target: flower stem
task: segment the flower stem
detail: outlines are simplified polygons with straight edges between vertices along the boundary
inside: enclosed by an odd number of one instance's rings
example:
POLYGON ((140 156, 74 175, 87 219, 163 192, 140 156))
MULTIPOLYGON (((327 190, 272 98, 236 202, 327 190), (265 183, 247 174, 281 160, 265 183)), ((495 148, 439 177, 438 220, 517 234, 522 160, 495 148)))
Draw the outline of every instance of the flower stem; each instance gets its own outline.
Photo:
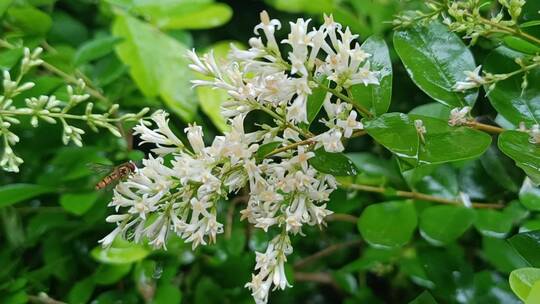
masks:
MULTIPOLYGON (((453 199, 449 199, 417 192, 403 191, 399 190, 392 193, 392 195, 400 197, 427 201, 444 204, 455 205, 463 205, 463 202, 453 199)), ((366 185, 360 184, 355 184, 347 182, 341 182, 341 186, 344 188, 363 191, 383 194, 392 190, 388 188, 366 185)), ((504 204, 486 203, 472 202, 471 204, 473 208, 499 209, 504 207, 504 204)))
POLYGON ((342 93, 335 89, 331 88, 323 83, 317 82, 319 86, 320 86, 327 91, 338 97, 354 106, 360 113, 363 117, 373 117, 373 115, 368 109, 356 102, 351 98, 342 93))
POLYGON ((466 123, 466 126, 489 133, 495 134, 499 134, 505 131, 505 129, 499 127, 486 124, 480 123, 476 121, 470 121, 466 123))
POLYGON ((293 264, 294 269, 299 269, 319 259, 330 255, 336 251, 351 247, 359 246, 363 242, 360 240, 353 240, 349 241, 332 245, 314 254, 299 260, 293 264))

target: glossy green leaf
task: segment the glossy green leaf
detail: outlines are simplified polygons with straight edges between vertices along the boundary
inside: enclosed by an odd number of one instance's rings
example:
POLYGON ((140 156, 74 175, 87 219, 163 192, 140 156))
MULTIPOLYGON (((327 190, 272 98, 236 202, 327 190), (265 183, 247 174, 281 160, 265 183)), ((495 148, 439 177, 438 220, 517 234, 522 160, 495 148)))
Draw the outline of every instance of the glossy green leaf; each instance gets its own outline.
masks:
POLYGON ((74 61, 74 65, 77 66, 91 61, 102 57, 112 52, 115 46, 121 39, 117 37, 109 36, 103 36, 87 42, 80 46, 75 54, 74 61))
POLYGON ((60 205, 67 211, 76 215, 82 215, 91 208, 99 196, 99 192, 91 191, 93 192, 75 193, 70 193, 64 194, 60 196, 60 205))
POLYGON ((508 241, 517 252, 532 266, 536 267, 540 267, 540 229, 535 231, 530 231, 517 234, 508 239, 508 241))
POLYGON ((424 291, 416 298, 412 301, 408 303, 410 304, 437 304, 437 302, 433 297, 428 291, 424 291))
POLYGON ((499 211, 487 209, 480 209, 476 211, 476 218, 474 224, 477 230, 482 234, 486 236, 501 238, 505 237, 512 228, 512 218, 509 214, 499 211))
POLYGON ((482 257, 493 266, 496 270, 507 274, 516 268, 525 267, 529 266, 527 262, 516 252, 506 240, 495 238, 488 237, 484 237, 482 241, 482 257))
MULTIPOLYGON (((307 104, 306 109, 307 114, 308 126, 313 122, 317 115, 320 111, 323 105, 327 92, 326 90, 319 86, 320 87, 313 88, 312 90, 312 94, 308 96, 307 104)), ((325 82, 324 80, 321 82, 325 82)))
POLYGON ((539 52, 540 52, 540 47, 537 46, 527 41, 515 36, 506 36, 503 40, 505 45, 517 51, 529 54, 535 54, 539 52))
POLYGON ((420 216, 419 222, 419 226, 421 234, 426 240, 434 245, 444 245, 452 242, 456 240, 473 224, 475 217, 474 210, 465 207, 447 206, 433 206, 424 209, 420 216))
POLYGON ((149 25, 130 16, 121 14, 116 16, 112 30, 114 35, 124 40, 116 46, 116 51, 121 60, 130 67, 130 74, 142 92, 149 97, 160 96, 169 108, 186 121, 191 121, 195 116, 197 104, 192 92, 190 83, 191 75, 185 55, 187 50, 182 44, 149 25))
POLYGON ((515 161, 517 166, 524 170, 525 172, 535 184, 540 184, 540 145, 536 145, 529 142, 529 136, 527 133, 518 131, 506 131, 499 135, 498 144, 499 149, 504 153, 515 161))
POLYGON ((156 293, 152 303, 159 304, 178 304, 182 302, 182 294, 181 290, 179 286, 175 286, 170 283, 162 283, 157 286, 156 293))
MULTIPOLYGON (((231 97, 227 93, 224 89, 206 86, 199 86, 195 88, 202 110, 212 121, 217 128, 222 131, 230 130, 227 124, 226 119, 221 113, 221 104, 231 97)), ((244 48, 240 43, 233 41, 221 41, 209 47, 204 53, 213 52, 217 62, 221 63, 227 61, 227 56, 231 48, 230 49, 231 42, 238 48, 242 49, 244 48)), ((198 79, 207 79, 208 76, 200 75, 199 74, 198 79)))
POLYGON ((75 283, 69 292, 68 297, 69 303, 78 304, 83 304, 88 302, 95 288, 95 284, 93 278, 89 276, 89 278, 84 279, 75 283))
POLYGON ((109 285, 117 283, 121 279, 129 273, 131 269, 132 264, 122 264, 116 265, 104 264, 100 264, 93 276, 94 282, 99 285, 109 285))
POLYGON ((29 184, 8 184, 10 185, 0 186, 0 208, 12 205, 32 198, 46 193, 54 192, 56 189, 52 188, 39 185, 29 184))
POLYGON ((534 211, 540 211, 540 187, 533 185, 530 179, 526 178, 523 183, 519 193, 520 202, 528 209, 534 211))
POLYGON ((356 181, 364 184, 381 185, 390 184, 394 186, 404 185, 403 179, 399 170, 393 161, 378 157, 370 153, 361 152, 357 153, 346 153, 347 157, 352 161, 359 170, 356 181))
POLYGON ((264 144, 260 146, 256 153, 256 157, 257 161, 261 161, 269 154, 276 149, 281 145, 281 142, 275 141, 277 142, 271 142, 264 144))
POLYGON ((4 13, 10 6, 14 1, 15 0, 3 0, 1 1, 0 2, 0 16, 1 18, 4 13))
POLYGON ((372 71, 378 71, 379 85, 368 85, 358 84, 351 87, 350 89, 352 93, 354 101, 365 107, 372 113, 376 115, 380 115, 386 113, 390 105, 392 93, 392 64, 386 42, 381 38, 377 36, 371 36, 362 44, 361 49, 372 55, 368 60, 372 71))
POLYGON ((465 76, 463 72, 475 70, 476 64, 470 51, 456 34, 452 33, 446 26, 438 22, 432 22, 427 26, 416 25, 395 31, 393 40, 395 49, 416 85, 432 98, 441 103, 451 107, 462 107, 466 105, 473 106, 478 94, 478 90, 469 90, 464 93, 454 91, 454 87, 458 81, 464 80, 465 76))
POLYGON ((447 106, 444 105, 440 103, 432 102, 434 103, 430 103, 418 106, 409 112, 409 114, 414 114, 419 115, 436 118, 443 120, 448 120, 450 116, 450 113, 451 109, 447 106))
MULTIPOLYGON (((523 78, 521 73, 505 80, 497 82, 495 88, 489 92, 488 97, 494 108, 507 120, 516 126, 523 122, 529 127, 533 124, 540 124, 540 69, 532 69, 527 76, 528 86, 524 91, 521 86, 523 78)), ((484 65, 484 71, 491 73, 505 73, 512 72, 521 68, 513 61, 526 55, 509 49, 504 47, 499 47, 490 53, 485 60, 484 65)))
POLYGON ((309 164, 319 171, 325 173, 330 174, 336 176, 345 176, 354 175, 357 173, 357 169, 352 161, 348 158, 342 153, 330 153, 325 151, 324 148, 320 148, 314 151, 316 155, 308 160, 309 164))
MULTIPOLYGON (((536 283, 540 281, 540 269, 536 268, 521 268, 515 270, 510 273, 509 282, 512 290, 521 300, 526 301, 532 288, 536 283)), ((536 285, 536 288, 540 287, 540 286, 536 285)))
POLYGON ((464 127, 450 127, 447 122, 439 119, 424 116, 414 115, 408 115, 400 113, 387 113, 371 121, 365 123, 365 130, 378 142, 394 153, 410 167, 415 167, 420 165, 437 164, 453 161, 469 159, 474 158, 480 155, 488 148, 491 141, 491 137, 483 132, 464 127), (426 142, 422 144, 413 122, 418 119, 422 120, 427 132, 424 136, 426 142))
POLYGON ((500 186, 514 193, 518 192, 519 188, 519 182, 522 180, 523 176, 519 169, 515 167, 513 161, 500 152, 495 145, 491 145, 481 157, 480 161, 487 174, 500 186))
POLYGON ((447 198, 452 199, 458 196, 459 190, 459 184, 457 175, 454 169, 449 165, 437 166, 434 171, 424 176, 418 181, 414 183, 414 189, 422 193, 443 197, 447 198))
POLYGON ((268 4, 279 10, 292 13, 301 13, 301 12, 313 14, 322 13, 328 13, 333 11, 334 7, 334 1, 330 0, 265 0, 268 4))
POLYGON ((26 33, 31 34, 42 35, 48 32, 51 28, 52 24, 52 20, 50 16, 42 11, 38 9, 31 6, 11 6, 7 11, 7 17, 10 23, 15 27, 19 28, 26 33))
POLYGON ((525 304, 535 304, 540 303, 540 281, 536 281, 532 286, 526 300, 525 299, 525 304))
POLYGON ((409 242, 417 226, 417 217, 415 208, 412 201, 389 201, 391 202, 378 203, 368 206, 361 215, 358 222, 358 228, 363 238, 370 244, 377 247, 390 248, 403 246, 409 242))
POLYGON ((92 257, 98 261, 102 263, 111 264, 128 264, 144 259, 150 252, 147 248, 142 245, 118 239, 108 248, 104 248, 101 246, 96 246, 91 252, 92 257))
POLYGON ((228 22, 231 18, 233 14, 231 7, 224 3, 211 3, 211 1, 136 1, 133 10, 143 15, 150 23, 161 29, 206 29, 220 26, 228 22))

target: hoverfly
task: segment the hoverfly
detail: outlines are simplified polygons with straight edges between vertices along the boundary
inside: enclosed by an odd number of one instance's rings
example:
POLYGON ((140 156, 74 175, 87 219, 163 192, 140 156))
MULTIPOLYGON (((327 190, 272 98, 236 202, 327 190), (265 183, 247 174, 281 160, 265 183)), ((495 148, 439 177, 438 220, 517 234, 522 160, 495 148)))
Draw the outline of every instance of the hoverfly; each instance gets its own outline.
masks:
POLYGON ((134 162, 129 161, 114 167, 102 164, 90 164, 91 169, 99 173, 108 172, 106 176, 97 183, 94 190, 100 190, 119 181, 124 178, 135 172, 137 168, 134 162))

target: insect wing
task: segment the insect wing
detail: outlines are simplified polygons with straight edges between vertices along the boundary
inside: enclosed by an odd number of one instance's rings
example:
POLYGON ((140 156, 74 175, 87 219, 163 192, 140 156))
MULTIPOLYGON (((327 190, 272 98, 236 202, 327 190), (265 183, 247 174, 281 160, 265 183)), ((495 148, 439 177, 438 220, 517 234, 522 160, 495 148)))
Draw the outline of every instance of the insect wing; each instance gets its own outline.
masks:
POLYGON ((88 164, 87 165, 88 169, 98 174, 107 174, 111 173, 114 169, 115 167, 111 165, 104 164, 98 163, 90 163, 88 164))

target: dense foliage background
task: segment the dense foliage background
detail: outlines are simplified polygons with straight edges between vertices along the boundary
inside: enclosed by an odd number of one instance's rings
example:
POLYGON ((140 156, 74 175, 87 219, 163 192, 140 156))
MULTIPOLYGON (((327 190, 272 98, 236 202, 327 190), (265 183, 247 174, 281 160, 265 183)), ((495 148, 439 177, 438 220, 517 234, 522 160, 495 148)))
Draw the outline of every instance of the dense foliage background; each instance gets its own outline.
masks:
MULTIPOLYGON (((336 213, 324 230, 305 228, 306 237, 293 238, 294 248, 287 271, 294 287, 271 294, 272 303, 407 303, 422 294, 416 303, 444 303, 519 303, 508 283, 508 274, 517 268, 540 266, 538 234, 516 234, 540 229, 540 191, 531 180, 539 182, 540 151, 532 146, 529 158, 517 164, 498 149, 495 134, 487 151, 469 159, 404 171, 392 153, 392 139, 374 129, 370 135, 350 140, 347 152, 360 172, 353 181, 366 187, 334 192, 328 207, 336 213), (419 192, 453 200, 462 192, 475 201, 501 205, 501 209, 473 209, 441 205, 423 200, 405 201, 394 189, 419 192), (532 177, 528 180, 520 167, 532 177)), ((84 78, 96 107, 103 110, 118 102, 121 112, 137 112, 143 108, 167 109, 179 136, 188 122, 195 121, 203 127, 208 140, 226 128, 218 110, 224 94, 207 88, 191 88, 190 80, 196 78, 187 68, 186 50, 193 48, 201 52, 213 48, 218 56, 224 56, 231 42, 244 47, 259 19, 259 11, 266 10, 285 25, 298 17, 313 18, 313 24, 321 24, 323 12, 331 15, 363 40, 375 34, 388 44, 393 77, 389 112, 413 113, 447 119, 451 108, 462 105, 436 88, 440 83, 411 78, 395 50, 408 67, 429 67, 426 62, 437 61, 442 53, 467 49, 458 36, 439 23, 426 35, 394 31, 392 21, 397 13, 423 8, 423 1, 375 0, 283 0, 214 2, 210 0, 0 0, 1 33, 0 48, 0 68, 17 70, 24 48, 44 47, 43 59, 47 62, 24 77, 37 85, 16 97, 15 102, 43 94, 66 96, 65 84, 84 78), (434 100, 450 100, 447 107, 434 100), (430 40, 440 44, 430 48, 430 40)), ((84 147, 61 144, 61 126, 45 124, 30 129, 28 119, 13 128, 21 139, 14 149, 25 161, 18 173, 0 172, 0 302, 85 303, 252 303, 249 291, 242 286, 249 280, 254 261, 254 250, 263 251, 269 236, 239 220, 243 194, 222 205, 220 221, 227 225, 217 244, 193 250, 172 236, 165 251, 153 251, 147 246, 119 242, 110 250, 102 250, 96 242, 113 228, 104 221, 112 191, 93 191, 100 177, 87 168, 86 163, 118 164, 128 160, 140 160, 149 151, 128 133, 133 123, 124 125, 125 136, 118 138, 106 132, 84 134, 84 147)), ((477 98, 473 113, 481 123, 513 129, 521 122, 540 122, 540 74, 537 67, 529 74, 527 92, 521 92, 521 75, 508 80, 488 99, 483 90, 470 92, 466 100, 477 98), (521 99, 522 111, 505 110, 504 102, 521 99)), ((497 47, 512 47, 513 56, 537 53, 540 46, 509 38, 503 32, 501 37, 479 39, 470 49, 474 58, 461 58, 468 66, 440 65, 456 77, 482 63, 488 70, 499 73, 512 71, 512 60, 492 51, 497 47)), ((528 0, 520 17, 522 22, 539 20, 540 1, 528 0)), ((528 269, 520 283, 531 285, 540 277, 535 269, 528 269)), ((467 138, 453 146, 439 146, 443 150, 461 149, 481 138, 467 138)), ((501 7, 494 1, 485 1, 484 11, 497 13, 501 7)), ((538 22, 527 28, 529 34, 540 39, 538 22)), ((263 122, 267 116, 248 116, 250 122, 263 122)), ((540 296, 540 284, 533 289, 540 296)))

